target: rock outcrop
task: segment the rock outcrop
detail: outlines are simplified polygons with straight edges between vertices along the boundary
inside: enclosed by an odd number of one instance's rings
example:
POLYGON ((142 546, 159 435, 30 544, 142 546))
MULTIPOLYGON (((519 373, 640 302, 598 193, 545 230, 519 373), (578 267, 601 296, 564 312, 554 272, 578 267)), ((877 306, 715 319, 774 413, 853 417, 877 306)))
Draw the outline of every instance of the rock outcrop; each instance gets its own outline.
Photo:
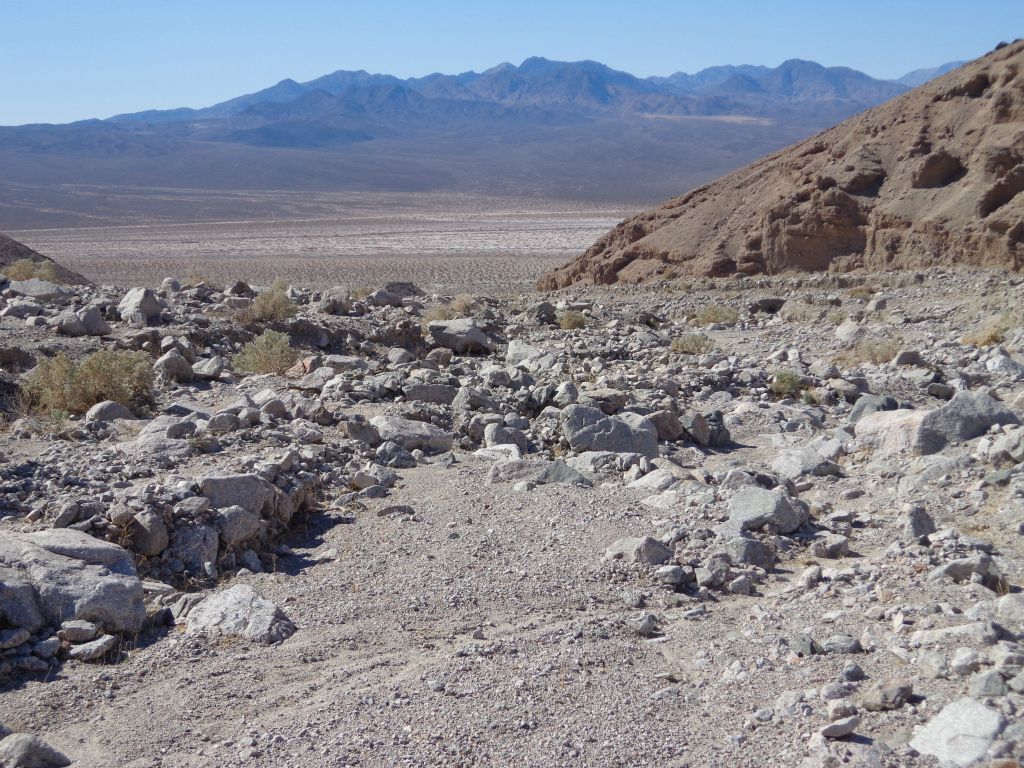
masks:
POLYGON ((539 280, 540 290, 551 290, 577 283, 632 283, 677 275, 777 274, 788 271, 838 271, 945 266, 995 267, 1016 270, 1024 267, 1024 169, 1024 42, 1018 40, 912 91, 709 184, 620 223, 583 254, 539 280))

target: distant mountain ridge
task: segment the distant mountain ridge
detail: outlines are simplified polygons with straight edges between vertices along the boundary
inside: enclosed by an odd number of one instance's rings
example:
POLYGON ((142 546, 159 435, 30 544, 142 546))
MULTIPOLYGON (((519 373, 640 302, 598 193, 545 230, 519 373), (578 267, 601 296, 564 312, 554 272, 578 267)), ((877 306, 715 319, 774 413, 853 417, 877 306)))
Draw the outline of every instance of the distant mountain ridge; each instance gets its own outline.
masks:
POLYGON ((914 70, 894 80, 894 82, 913 88, 922 85, 955 69, 969 62, 963 60, 951 62, 935 67, 914 70))
MULTIPOLYGON (((449 192, 603 201, 650 201, 714 177, 904 92, 908 87, 845 68, 792 59, 776 67, 746 65, 709 68, 698 73, 641 78, 594 61, 561 62, 534 56, 517 65, 504 63, 481 72, 430 75, 403 79, 387 74, 340 70, 305 82, 290 79, 207 107, 151 110, 67 124, 0 127, 0 184, 50 188, 60 185, 256 190, 328 191, 449 192)), ((106 208, 92 193, 72 199, 73 208, 47 212, 21 196, 0 201, 0 213, 11 226, 66 222, 86 213, 85 205, 106 208)))
POLYGON ((341 70, 301 83, 289 78, 267 88, 200 109, 184 108, 126 113, 108 119, 113 122, 138 121, 150 123, 214 119, 238 115, 258 104, 289 103, 317 90, 335 96, 354 91, 385 88, 407 89, 429 99, 490 102, 513 107, 523 106, 597 111, 646 109, 672 114, 722 114, 726 108, 741 114, 764 114, 775 105, 748 97, 785 101, 849 102, 853 105, 875 104, 900 93, 907 88, 845 67, 825 67, 815 62, 791 59, 774 68, 751 65, 710 67, 693 75, 679 72, 669 76, 641 78, 594 61, 561 62, 533 56, 516 66, 506 62, 479 73, 473 71, 455 75, 435 73, 423 77, 402 79, 390 75, 341 70), (736 100, 705 99, 733 94, 736 100))

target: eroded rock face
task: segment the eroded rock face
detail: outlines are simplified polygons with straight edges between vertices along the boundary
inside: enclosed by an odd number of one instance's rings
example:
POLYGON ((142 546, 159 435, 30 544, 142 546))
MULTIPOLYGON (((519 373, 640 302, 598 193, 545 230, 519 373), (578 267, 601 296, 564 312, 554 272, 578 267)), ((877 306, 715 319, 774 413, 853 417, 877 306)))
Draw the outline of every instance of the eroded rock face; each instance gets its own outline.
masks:
POLYGON ((642 282, 667 273, 710 276, 828 270, 914 268, 939 264, 988 266, 1019 270, 1024 262, 1024 134, 1024 42, 1018 41, 801 143, 619 224, 579 257, 542 278, 537 286, 545 291, 577 283, 642 282))

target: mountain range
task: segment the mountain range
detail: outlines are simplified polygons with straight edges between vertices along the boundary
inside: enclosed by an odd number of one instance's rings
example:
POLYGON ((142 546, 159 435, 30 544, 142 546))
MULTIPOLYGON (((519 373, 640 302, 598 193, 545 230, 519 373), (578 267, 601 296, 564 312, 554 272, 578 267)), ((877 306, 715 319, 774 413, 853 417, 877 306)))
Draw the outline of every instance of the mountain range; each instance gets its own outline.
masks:
MULTIPOLYGON (((342 70, 302 83, 290 80, 207 107, 146 111, 60 125, 0 126, 0 160, 7 189, 92 185, 211 189, 381 191, 445 191, 594 200, 650 201, 680 187, 697 184, 904 92, 908 85, 873 78, 855 70, 794 59, 775 67, 725 66, 661 77, 640 78, 593 61, 563 62, 534 57, 517 66, 505 63, 481 72, 406 78, 342 70)), ((0 202, 0 215, 21 226, 49 222, 39 208, 0 202)))

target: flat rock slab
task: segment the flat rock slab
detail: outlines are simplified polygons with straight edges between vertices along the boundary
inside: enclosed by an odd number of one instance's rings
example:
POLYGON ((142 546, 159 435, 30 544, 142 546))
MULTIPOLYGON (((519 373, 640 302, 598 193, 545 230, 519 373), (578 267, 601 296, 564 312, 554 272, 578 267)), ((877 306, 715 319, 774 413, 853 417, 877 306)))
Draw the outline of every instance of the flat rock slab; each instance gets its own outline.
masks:
POLYGON ((241 637, 258 643, 269 644, 280 642, 291 636, 295 630, 295 626, 275 604, 263 598, 249 585, 237 585, 211 596, 189 611, 185 632, 190 635, 225 636, 241 637))
POLYGON ((988 748, 1005 726, 1006 722, 1001 714, 968 697, 963 697, 948 704, 933 718, 919 730, 910 743, 911 747, 921 753, 936 757, 940 762, 957 766, 968 766, 984 757, 988 748))

